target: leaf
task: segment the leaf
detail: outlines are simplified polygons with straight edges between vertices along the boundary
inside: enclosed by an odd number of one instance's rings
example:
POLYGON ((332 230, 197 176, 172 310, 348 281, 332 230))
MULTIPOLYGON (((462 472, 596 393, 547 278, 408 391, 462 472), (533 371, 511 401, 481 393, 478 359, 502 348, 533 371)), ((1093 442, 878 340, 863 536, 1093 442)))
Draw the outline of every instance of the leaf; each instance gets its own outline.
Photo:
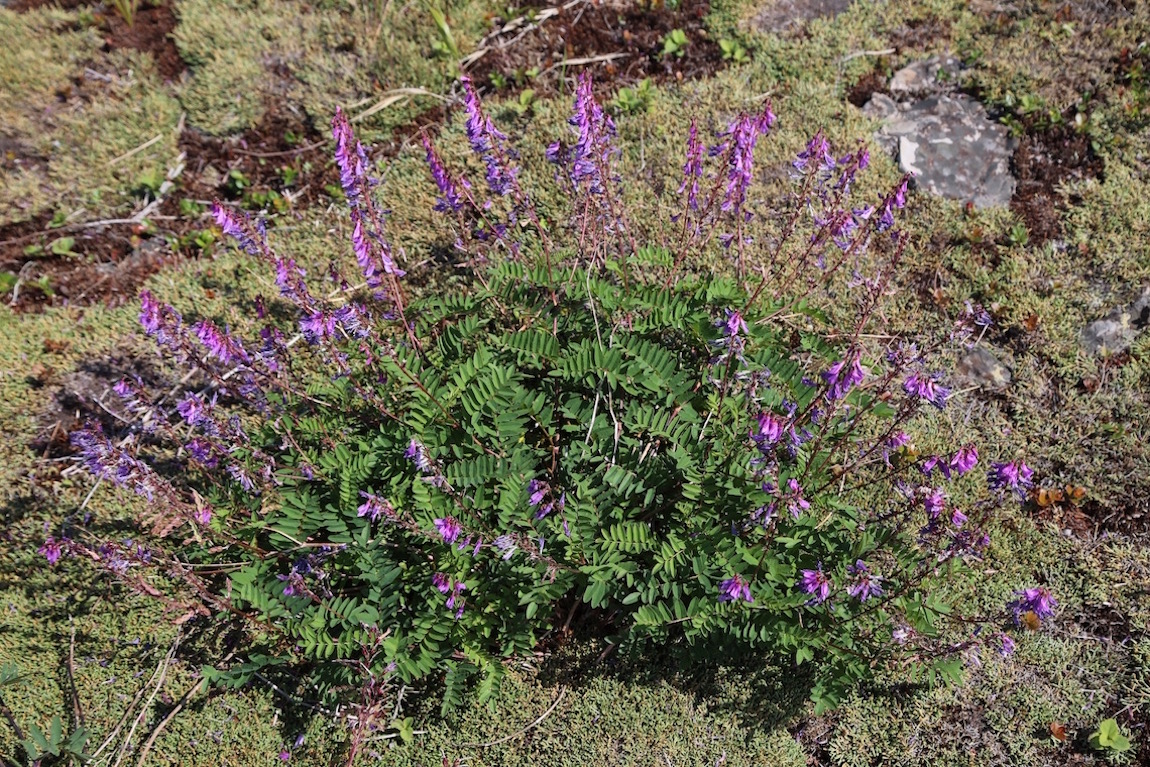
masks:
POLYGON ((1064 743, 1067 739, 1067 732, 1064 724, 1057 722, 1052 722, 1049 726, 1051 737, 1056 741, 1064 743))

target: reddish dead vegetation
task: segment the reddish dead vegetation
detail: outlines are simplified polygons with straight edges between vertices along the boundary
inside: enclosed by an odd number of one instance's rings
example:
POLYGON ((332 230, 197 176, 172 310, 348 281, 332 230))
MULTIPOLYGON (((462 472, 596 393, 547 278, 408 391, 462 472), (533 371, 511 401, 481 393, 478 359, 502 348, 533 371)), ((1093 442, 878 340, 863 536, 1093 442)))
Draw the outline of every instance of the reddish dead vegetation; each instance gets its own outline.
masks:
POLYGON ((1093 152, 1088 135, 1077 132, 1070 124, 1062 124, 1031 130, 1022 136, 1011 161, 1011 169, 1018 182, 1010 207, 1026 224, 1030 240, 1035 245, 1062 236, 1061 211, 1065 202, 1058 189, 1061 184, 1092 178, 1102 178, 1104 161, 1093 152))
POLYGON ((698 78, 710 75, 724 66, 721 49, 704 27, 703 21, 709 9, 709 0, 682 0, 674 10, 662 3, 651 3, 645 9, 642 3, 569 3, 534 27, 521 25, 504 32, 495 32, 484 41, 485 53, 468 67, 468 73, 481 86, 493 88, 492 75, 505 77, 512 93, 530 87, 540 95, 553 95, 559 92, 562 77, 576 71, 590 71, 599 84, 613 89, 649 78, 656 82, 698 78), (689 41, 682 56, 662 56, 664 39, 674 29, 683 30, 689 41), (566 72, 562 62, 608 56, 615 58, 571 66, 566 72), (525 73, 534 68, 540 72, 538 76, 528 79, 525 73))

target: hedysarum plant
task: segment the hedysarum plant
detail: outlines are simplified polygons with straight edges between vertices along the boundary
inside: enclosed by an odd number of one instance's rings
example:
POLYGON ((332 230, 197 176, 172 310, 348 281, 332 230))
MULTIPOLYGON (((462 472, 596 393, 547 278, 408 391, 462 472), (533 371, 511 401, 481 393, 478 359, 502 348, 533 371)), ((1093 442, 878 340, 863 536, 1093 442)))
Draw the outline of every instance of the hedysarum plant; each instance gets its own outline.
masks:
MULTIPOLYGON (((510 657, 532 652, 541 636, 582 608, 611 616, 612 641, 733 639, 786 652, 819 668, 814 697, 823 706, 888 662, 914 661, 924 670, 954 675, 980 640, 1005 653, 1010 638, 992 631, 957 642, 939 629, 951 611, 934 586, 988 546, 982 524, 1008 491, 1024 492, 1032 472, 1018 459, 995 464, 989 476, 998 495, 959 510, 947 486, 971 474, 981 459, 974 444, 931 456, 913 452, 907 430, 925 406, 944 408, 951 393, 928 363, 942 347, 983 331, 991 319, 973 306, 957 318, 952 336, 926 349, 887 333, 881 345, 864 343, 899 265, 906 238, 894 225, 907 196, 907 177, 870 204, 853 200, 851 186, 870 161, 865 147, 838 157, 820 133, 792 163, 793 191, 776 236, 760 245, 750 235, 754 148, 776 122, 770 107, 737 117, 708 150, 692 124, 680 192, 683 206, 659 241, 639 243, 621 197, 614 124, 582 77, 576 92, 572 142, 557 141, 546 150, 572 203, 567 226, 541 215, 516 166, 516 153, 465 79, 467 139, 486 170, 481 185, 448 168, 428 135, 422 141, 442 212, 455 224, 456 245, 474 278, 463 289, 411 299, 376 201, 372 162, 341 112, 333 119, 335 153, 352 218, 352 246, 364 283, 340 288, 334 301, 314 292, 302 268, 273 248, 262 225, 216 203, 212 212, 221 229, 274 272, 280 296, 300 317, 294 331, 268 321, 257 340, 243 340, 208 319, 191 323, 144 292, 140 321, 170 359, 205 373, 171 413, 132 380, 116 387, 138 428, 116 443, 95 428, 76 434, 76 444, 95 475, 146 495, 155 533, 193 530, 174 551, 93 541, 81 534, 50 539, 43 550, 50 559, 81 550, 144 590, 150 566, 189 586, 180 604, 190 616, 224 612, 257 622, 260 639, 239 664, 215 677, 240 684, 272 665, 299 665, 327 695, 363 694, 359 723, 386 723, 388 685, 444 678, 444 705, 456 704, 471 677, 490 695, 510 657), (847 275, 838 298, 856 307, 853 325, 833 331, 810 299, 831 281, 847 275), (165 442, 176 451, 177 475, 150 465, 144 453, 165 442), (713 275, 699 259, 708 252, 730 261, 713 275)), ((1028 593, 1001 616, 1050 613, 1054 603, 1046 591, 1028 593)))

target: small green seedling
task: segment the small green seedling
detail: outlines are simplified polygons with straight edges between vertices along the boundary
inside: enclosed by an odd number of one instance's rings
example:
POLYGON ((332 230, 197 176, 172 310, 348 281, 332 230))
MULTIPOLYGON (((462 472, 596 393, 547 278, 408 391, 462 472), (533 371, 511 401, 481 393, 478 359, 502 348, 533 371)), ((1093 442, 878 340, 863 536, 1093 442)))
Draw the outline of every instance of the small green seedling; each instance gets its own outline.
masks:
POLYGON ((529 113, 533 108, 535 100, 535 91, 529 88, 521 91, 516 102, 512 103, 511 107, 519 116, 523 116, 529 113))
POLYGON ((621 88, 616 96, 615 103, 620 112, 631 114, 645 112, 649 109, 653 96, 652 83, 649 78, 644 78, 633 88, 627 87, 621 88))
POLYGON ((227 180, 225 184, 225 190, 229 195, 234 197, 242 195, 245 190, 251 186, 251 182, 241 170, 237 169, 231 169, 228 174, 227 180))
POLYGON ((1013 246, 1025 246, 1029 241, 1029 233, 1025 224, 1020 222, 1013 225, 1010 229, 1007 235, 1009 243, 1013 246))
POLYGON ((139 6, 139 0, 112 0, 112 6, 130 28, 132 26, 139 6))
POLYGON ((23 746, 30 760, 35 764, 50 756, 77 765, 83 764, 91 758, 84 750, 89 736, 83 727, 78 727, 65 738, 62 719, 57 715, 52 718, 47 734, 34 724, 30 725, 28 732, 29 736, 24 742, 23 746))
POLYGON ((146 198, 150 196, 153 199, 158 199, 163 185, 166 180, 165 174, 153 168, 141 174, 137 181, 137 186, 136 190, 139 196, 146 198))
POLYGON ((47 226, 50 228, 57 228, 63 226, 67 223, 68 215, 62 210, 57 210, 53 215, 53 217, 47 226))
POLYGON ((686 49, 690 42, 685 32, 680 29, 674 29, 666 35, 663 41, 662 57, 672 55, 680 58, 684 56, 686 49))
POLYGON ((737 41, 729 39, 721 39, 719 42, 723 60, 737 64, 745 63, 749 61, 750 57, 746 48, 737 41))
POLYGON ((49 244, 48 249, 51 254, 59 256, 65 256, 74 254, 73 248, 75 244, 75 238, 71 237, 60 237, 49 244))
POLYGON ((1089 742, 1092 747, 1097 750, 1108 750, 1113 752, 1120 753, 1130 750, 1132 746, 1131 742, 1121 731, 1115 719, 1111 718, 1101 722, 1095 732, 1090 735, 1089 742))

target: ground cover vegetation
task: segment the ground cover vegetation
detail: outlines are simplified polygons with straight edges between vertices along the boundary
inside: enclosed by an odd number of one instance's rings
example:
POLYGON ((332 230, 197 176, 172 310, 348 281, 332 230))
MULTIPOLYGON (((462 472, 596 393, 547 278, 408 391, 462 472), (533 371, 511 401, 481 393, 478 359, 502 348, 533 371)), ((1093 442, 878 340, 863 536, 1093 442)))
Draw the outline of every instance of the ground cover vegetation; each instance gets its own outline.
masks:
MULTIPOLYGON (((1034 626, 1022 611, 1012 657, 986 653, 956 684, 930 687, 899 669, 879 670, 832 711, 817 714, 805 703, 821 679, 791 654, 713 646, 700 654, 661 640, 603 654, 613 630, 594 609, 562 610, 539 653, 501 666, 503 683, 484 704, 469 685, 461 707, 441 718, 442 680, 413 683, 361 745, 360 760, 399 763, 650 763, 652 756, 676 763, 1128 763, 1140 759, 1146 696, 1145 488, 1146 340, 1102 360, 1082 351, 1077 332, 1145 282, 1142 56, 1144 10, 1092 5, 967 7, 942 3, 862 6, 782 35, 760 33, 751 4, 712 4, 692 20, 676 8, 641 40, 643 56, 550 66, 627 51, 584 39, 564 57, 534 35, 574 21, 581 9, 440 8, 442 19, 383 7, 239 3, 232 25, 220 25, 205 6, 180 2, 168 8, 174 60, 147 39, 125 46, 113 8, 0 10, 0 24, 61 51, 59 57, 30 56, 22 45, 3 51, 5 131, 3 265, 13 276, 4 365, 8 542, 4 554, 6 612, 0 650, 23 674, 0 691, 25 739, 60 718, 59 748, 82 725, 98 762, 325 762, 346 750, 350 729, 302 678, 256 669, 249 685, 205 693, 201 665, 240 672, 254 636, 226 622, 185 621, 78 559, 63 558, 52 568, 36 550, 71 525, 85 537, 166 550, 135 523, 149 504, 91 486, 68 435, 93 416, 119 441, 133 416, 111 387, 127 372, 163 398, 188 371, 165 361, 137 331, 140 285, 193 323, 207 320, 248 340, 261 326, 244 307, 280 293, 273 274, 231 244, 208 207, 214 198, 268 222, 270 242, 317 279, 331 269, 356 274, 339 172, 324 134, 336 105, 348 108, 365 143, 389 214, 387 232, 414 303, 475 286, 459 266, 451 217, 437 211, 420 129, 428 126, 445 165, 483 187, 486 164, 471 152, 459 73, 507 57, 482 78, 487 111, 520 151, 521 180, 549 224, 571 204, 546 156, 549 144, 566 139, 576 67, 595 71, 599 97, 618 128, 619 193, 637 239, 654 242, 680 208, 681 165, 691 115, 705 144, 770 94, 777 122, 757 150, 746 233, 762 244, 779 236, 795 159, 818 127, 840 154, 852 152, 873 127, 852 105, 904 62, 948 48, 968 64, 969 87, 1018 132, 1020 192, 1009 210, 975 211, 910 192, 904 219, 903 267, 882 305, 883 332, 931 345, 946 337, 967 300, 984 305, 994 321, 978 343, 1009 362, 1014 377, 1005 391, 961 388, 942 357, 943 385, 954 388, 946 409, 915 421, 914 462, 977 443, 983 464, 1025 457, 1035 485, 1023 504, 1002 506, 983 524, 991 542, 968 576, 945 580, 933 592, 968 615, 997 615, 1022 589, 1043 586, 1057 597, 1057 611, 1034 626)), ((879 200, 900 175, 877 151, 856 184, 857 199, 879 200)), ((810 307, 841 331, 855 314, 845 276, 810 307)), ((690 266, 697 279, 738 279, 738 259, 716 242, 690 266)), ((968 510, 987 493, 978 470, 947 486, 951 503, 968 510)), ((736 579, 720 608, 717 587, 705 595, 712 610, 750 608, 736 579)), ((548 547, 567 545, 554 505, 542 522, 548 547)), ((451 631, 458 626, 442 592, 425 593, 451 631)), ((861 338, 863 366, 871 373, 882 345, 861 338)), ((7 759, 25 755, 12 731, 3 733, 7 759)), ((832 354, 808 371, 813 382, 843 355, 832 354)), ((337 283, 310 289, 344 304, 337 283)), ((143 3, 135 17, 159 20, 160 10, 143 3)), ((296 319, 271 300, 273 323, 296 319)), ((527 226, 523 248, 533 254, 537 230, 527 226)), ((807 318, 783 348, 810 334, 807 318)), ((478 613, 479 599, 468 601, 460 623, 478 613)), ((697 337, 711 355, 721 335, 697 337)), ((835 352, 849 351, 848 338, 830 337, 835 352)), ((939 641, 968 641, 961 629, 939 641)))

